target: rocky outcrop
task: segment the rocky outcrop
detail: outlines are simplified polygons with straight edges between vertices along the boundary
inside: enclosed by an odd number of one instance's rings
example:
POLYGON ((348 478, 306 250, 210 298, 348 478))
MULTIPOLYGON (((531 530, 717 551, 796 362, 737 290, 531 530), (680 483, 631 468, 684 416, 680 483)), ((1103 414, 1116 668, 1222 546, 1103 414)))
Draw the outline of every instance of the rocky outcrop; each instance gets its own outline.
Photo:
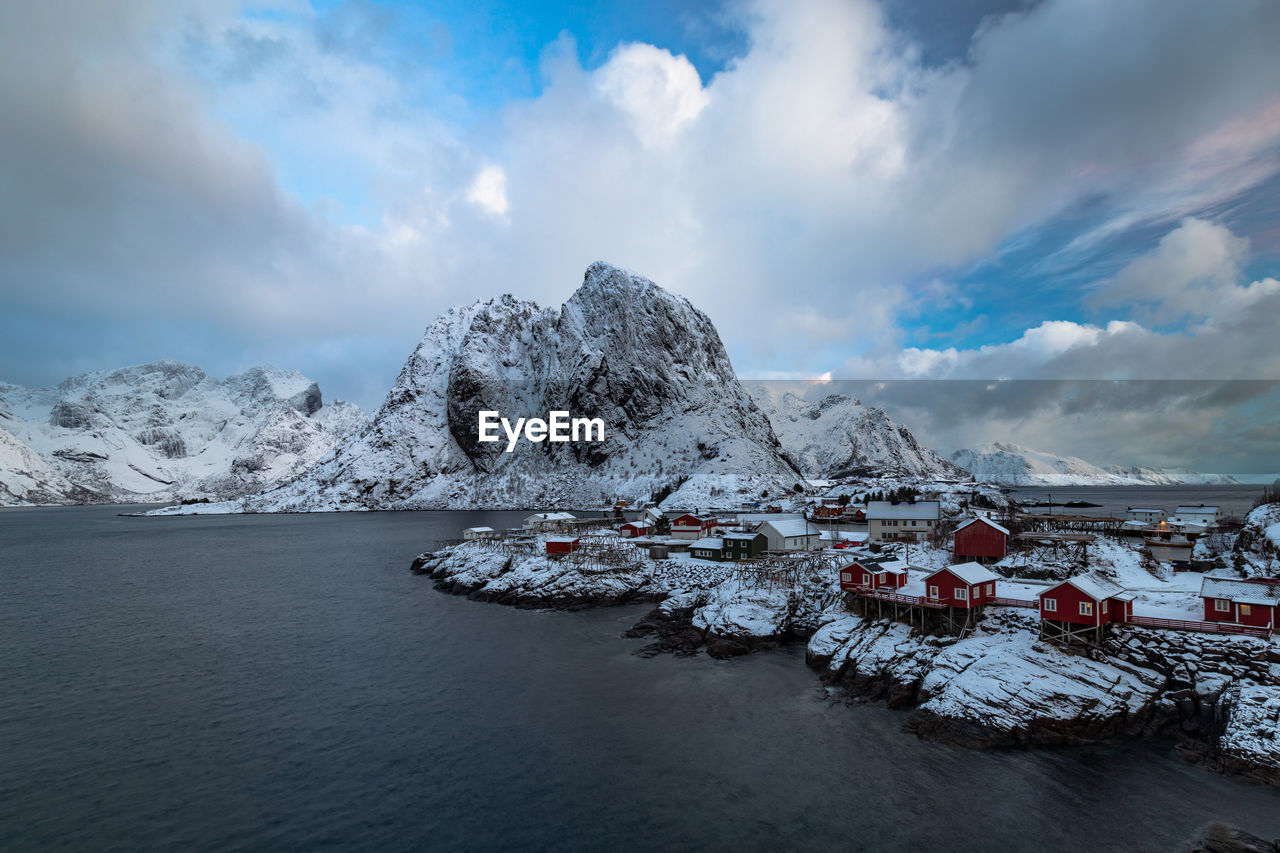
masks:
POLYGON ((720 566, 681 560, 652 561, 644 557, 603 567, 547 555, 542 540, 521 551, 485 543, 465 543, 418 555, 411 567, 414 572, 432 577, 438 590, 475 599, 513 606, 570 609, 662 601, 676 591, 704 589, 724 581, 728 570, 720 566))
POLYGON ((768 421, 737 380, 715 328, 703 312, 645 278, 601 262, 587 269, 582 285, 561 308, 551 309, 505 295, 448 311, 430 326, 367 429, 341 443, 332 456, 298 479, 252 499, 257 511, 565 507, 599 506, 620 496, 634 499, 666 494, 673 505, 692 507, 785 491, 802 479, 782 451, 768 421), (600 418, 605 426, 605 440, 555 443, 520 440, 508 453, 507 442, 480 442, 477 413, 490 410, 511 421, 567 410, 571 417, 600 418))
POLYGON ((1130 628, 1120 630, 1089 657, 1038 641, 1032 614, 1010 609, 996 609, 964 640, 919 635, 903 623, 834 614, 809 641, 808 658, 829 683, 845 686, 853 696, 913 710, 904 726, 920 736, 971 747, 1055 745, 1157 735, 1193 740, 1204 747, 1200 754, 1223 768, 1280 783, 1274 769, 1280 759, 1277 719, 1280 714, 1280 672, 1275 645, 1254 638, 1219 637, 1130 628))
POLYGON ((1196 840, 1187 846, 1188 853, 1280 853, 1280 840, 1269 841, 1240 829, 1219 823, 1214 823, 1205 828, 1196 840))

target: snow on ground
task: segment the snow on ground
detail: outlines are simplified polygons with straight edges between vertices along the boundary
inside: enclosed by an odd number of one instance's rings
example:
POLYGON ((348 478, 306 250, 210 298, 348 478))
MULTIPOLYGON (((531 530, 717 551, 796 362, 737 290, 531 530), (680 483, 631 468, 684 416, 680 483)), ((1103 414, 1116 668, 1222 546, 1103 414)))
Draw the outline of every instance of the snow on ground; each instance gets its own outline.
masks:
POLYGON ((1247 685, 1241 687, 1237 698, 1232 704, 1227 726, 1218 744, 1220 750, 1228 756, 1240 758, 1268 769, 1270 773, 1280 777, 1280 693, 1273 686, 1247 685))

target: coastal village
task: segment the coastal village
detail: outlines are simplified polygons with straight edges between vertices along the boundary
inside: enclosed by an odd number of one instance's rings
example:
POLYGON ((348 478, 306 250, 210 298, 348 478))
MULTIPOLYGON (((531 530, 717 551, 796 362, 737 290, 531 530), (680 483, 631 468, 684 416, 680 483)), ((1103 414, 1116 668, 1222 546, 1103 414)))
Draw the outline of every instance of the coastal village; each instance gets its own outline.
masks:
POLYGON ((533 511, 512 528, 470 527, 418 557, 413 568, 447 592, 515 606, 569 608, 648 602, 657 606, 627 635, 657 640, 636 653, 706 653, 722 659, 789 642, 805 642, 807 660, 825 683, 858 701, 877 700, 911 711, 903 726, 925 737, 975 747, 1078 743, 1141 736, 1169 736, 1210 766, 1280 785, 1280 504, 1273 495, 1241 519, 1211 505, 1131 506, 1125 512, 1089 515, 1082 506, 1021 506, 992 485, 882 481, 836 485, 810 497, 728 509, 677 508, 617 503, 591 512, 533 511))
POLYGON ((715 579, 731 574, 754 577, 787 577, 798 566, 830 575, 851 609, 904 621, 926 632, 964 635, 989 607, 1015 607, 1037 612, 1043 638, 1067 645, 1099 646, 1110 626, 1126 624, 1171 630, 1269 637, 1280 628, 1280 577, 1240 577, 1208 548, 1208 537, 1223 535, 1226 518, 1220 506, 1128 507, 1125 517, 1023 512, 1013 502, 1001 508, 975 509, 963 501, 946 514, 943 500, 917 497, 915 489, 904 489, 889 500, 870 490, 857 495, 845 489, 786 510, 778 505, 712 512, 634 508, 622 499, 611 509, 590 514, 550 511, 531 513, 517 529, 474 527, 463 530, 459 542, 486 543, 516 552, 536 553, 592 572, 646 561, 678 561, 715 579))

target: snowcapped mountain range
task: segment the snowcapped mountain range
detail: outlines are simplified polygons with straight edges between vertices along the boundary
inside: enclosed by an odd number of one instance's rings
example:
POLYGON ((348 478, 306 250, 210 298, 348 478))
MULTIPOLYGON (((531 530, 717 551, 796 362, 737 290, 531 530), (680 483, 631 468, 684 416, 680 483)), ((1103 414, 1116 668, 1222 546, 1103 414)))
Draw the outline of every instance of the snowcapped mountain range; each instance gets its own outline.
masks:
POLYGON ((259 366, 220 382, 198 368, 170 360, 115 370, 75 376, 49 388, 33 389, 0 382, 0 505, 102 502, 144 502, 206 498, 220 500, 241 496, 303 471, 365 420, 358 407, 341 401, 325 406, 317 384, 296 372, 259 366))
POLYGON ((809 478, 831 478, 851 476, 885 476, 969 480, 970 474, 920 444, 906 427, 895 423, 881 408, 862 405, 858 399, 847 395, 830 394, 817 401, 808 401, 791 391, 782 390, 777 383, 747 382, 747 386, 758 404, 768 413, 772 427, 789 455, 809 478))
POLYGON ((587 270, 582 285, 562 307, 553 310, 506 295, 447 311, 430 326, 372 420, 306 473, 250 499, 248 507, 260 511, 396 508, 498 508, 598 506, 619 496, 635 499, 669 493, 668 504, 692 507, 781 492, 804 479, 783 452, 767 418, 738 381, 715 328, 705 314, 641 276, 598 261, 587 270), (490 445, 478 441, 478 412, 495 411, 513 422, 520 417, 546 418, 550 410, 568 411, 572 417, 601 418, 606 425, 604 442, 559 443, 519 441, 509 454, 504 440, 490 445))
POLYGON ((957 451, 951 457, 951 461, 972 474, 976 480, 1011 485, 1071 486, 1076 485, 1110 485, 1131 486, 1135 485, 1222 484, 1238 484, 1238 480, 1226 475, 1205 474, 1179 469, 1152 469, 1135 466, 1098 466, 1077 457, 1061 456, 1008 443, 995 442, 957 451))

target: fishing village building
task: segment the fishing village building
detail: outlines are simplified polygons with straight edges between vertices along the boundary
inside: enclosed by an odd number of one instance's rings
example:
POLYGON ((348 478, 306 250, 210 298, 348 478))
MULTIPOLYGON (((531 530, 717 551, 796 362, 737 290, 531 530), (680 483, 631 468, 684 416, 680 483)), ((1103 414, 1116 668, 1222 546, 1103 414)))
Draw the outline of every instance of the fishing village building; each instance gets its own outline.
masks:
POLYGON ((1202 580, 1201 593, 1204 604, 1204 619, 1210 622, 1231 623, 1274 629, 1280 626, 1280 579, 1236 579, 1207 576, 1202 580))
POLYGON ((953 554, 958 559, 998 561, 1006 556, 1010 531, 1006 528, 984 516, 978 516, 962 522, 956 529, 953 538, 953 554))
POLYGON ((761 523, 755 530, 765 536, 768 550, 779 551, 810 550, 821 548, 821 533, 817 526, 800 517, 794 518, 772 519, 761 523))
POLYGON ((1095 573, 1089 573, 1064 580, 1038 594, 1042 638, 1068 643, 1075 639, 1084 638, 1092 641, 1094 645, 1101 643, 1105 626, 1114 622, 1126 622, 1131 619, 1134 596, 1112 581, 1095 573))
POLYGON ((676 538, 695 540, 701 538, 714 529, 718 522, 716 518, 710 517, 703 517, 689 513, 685 513, 671 519, 671 535, 676 538))
POLYGON ((766 535, 757 531, 727 531, 722 536, 724 559, 734 561, 756 557, 768 548, 768 542, 766 535))
POLYGON ((915 501, 870 501, 866 508, 869 540, 873 542, 898 541, 923 541, 936 531, 940 515, 940 503, 935 500, 915 501))

